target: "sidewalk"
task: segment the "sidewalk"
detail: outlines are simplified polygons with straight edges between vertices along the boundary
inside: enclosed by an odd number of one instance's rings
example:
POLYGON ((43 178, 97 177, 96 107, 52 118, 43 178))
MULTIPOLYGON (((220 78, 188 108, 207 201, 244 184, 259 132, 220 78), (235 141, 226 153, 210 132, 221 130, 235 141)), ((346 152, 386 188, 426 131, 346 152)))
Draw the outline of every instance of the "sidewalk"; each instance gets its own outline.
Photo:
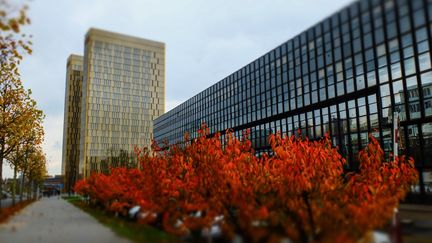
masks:
POLYGON ((125 239, 118 236, 108 228, 104 227, 95 219, 89 215, 65 201, 56 197, 42 199, 35 202, 24 209, 4 224, 0 224, 0 242, 5 243, 30 242, 53 243, 60 242, 64 243, 105 242, 130 242, 125 239))

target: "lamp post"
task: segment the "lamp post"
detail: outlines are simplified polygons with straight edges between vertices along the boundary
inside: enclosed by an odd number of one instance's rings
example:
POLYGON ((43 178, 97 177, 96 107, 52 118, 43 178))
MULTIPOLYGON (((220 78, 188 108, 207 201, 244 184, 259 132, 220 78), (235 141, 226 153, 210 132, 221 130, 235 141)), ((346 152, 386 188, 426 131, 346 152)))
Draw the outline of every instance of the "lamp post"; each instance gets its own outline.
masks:
POLYGON ((399 131, 399 113, 400 112, 396 111, 394 112, 393 113, 393 153, 395 159, 398 155, 399 131))
MULTIPOLYGON (((391 235, 390 234, 391 240, 392 242, 397 243, 401 243, 403 242, 401 232, 400 223, 398 213, 398 209, 394 207, 394 212, 392 220, 391 235)), ((399 112, 396 108, 393 114, 393 160, 394 158, 395 160, 398 155, 399 143, 399 112)))

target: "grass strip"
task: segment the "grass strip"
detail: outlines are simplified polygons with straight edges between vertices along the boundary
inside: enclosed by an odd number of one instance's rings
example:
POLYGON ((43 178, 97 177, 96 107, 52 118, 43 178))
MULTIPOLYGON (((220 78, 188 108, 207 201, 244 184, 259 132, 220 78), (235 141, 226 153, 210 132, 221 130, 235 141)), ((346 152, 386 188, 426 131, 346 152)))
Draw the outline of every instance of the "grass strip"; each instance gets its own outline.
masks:
POLYGON ((123 237, 131 240, 135 242, 180 242, 180 240, 162 231, 147 225, 143 225, 120 218, 119 218, 100 209, 90 207, 78 196, 73 196, 69 197, 64 197, 62 198, 77 207, 89 214, 95 218, 104 225, 108 227, 112 230, 119 235, 123 237))

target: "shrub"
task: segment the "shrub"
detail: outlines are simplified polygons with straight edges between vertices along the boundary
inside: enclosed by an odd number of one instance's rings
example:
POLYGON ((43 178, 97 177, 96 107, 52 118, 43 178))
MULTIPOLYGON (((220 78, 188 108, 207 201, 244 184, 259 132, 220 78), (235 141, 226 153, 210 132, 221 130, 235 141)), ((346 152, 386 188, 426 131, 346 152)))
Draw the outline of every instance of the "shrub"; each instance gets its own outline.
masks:
POLYGON ((394 209, 416 181, 418 176, 413 161, 402 156, 390 161, 385 161, 383 151, 375 138, 371 137, 369 145, 358 154, 360 164, 358 172, 344 173, 345 160, 332 145, 328 136, 318 141, 310 141, 306 138, 284 137, 275 133, 268 138, 273 152, 271 156, 265 154, 258 159, 248 139, 248 134, 244 134, 240 141, 227 131, 225 145, 221 143, 219 134, 208 138, 209 131, 205 126, 198 131, 199 137, 191 141, 187 140, 183 146, 174 146, 164 150, 154 144, 151 151, 145 148, 136 150, 140 165, 137 169, 113 168, 109 175, 94 174, 87 180, 78 182, 75 187, 76 192, 86 195, 109 211, 124 214, 125 210, 135 205, 140 205, 143 213, 140 222, 153 224, 174 235, 198 237, 202 230, 216 224, 220 226, 226 239, 231 239, 236 233, 248 241, 267 241, 287 237, 295 241, 310 242, 308 241, 348 240, 355 241, 371 230, 384 225, 391 217, 394 209))

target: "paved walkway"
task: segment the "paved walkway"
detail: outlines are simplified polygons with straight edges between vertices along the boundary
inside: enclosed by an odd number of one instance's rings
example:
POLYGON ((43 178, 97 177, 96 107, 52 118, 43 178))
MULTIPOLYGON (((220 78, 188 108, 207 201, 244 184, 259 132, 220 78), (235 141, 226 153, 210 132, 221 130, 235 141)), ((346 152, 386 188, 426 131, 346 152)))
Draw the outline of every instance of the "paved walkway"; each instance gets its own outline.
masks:
POLYGON ((63 242, 61 243, 111 242, 115 243, 130 242, 125 239, 118 236, 108 228, 105 227, 92 217, 64 200, 56 197, 42 199, 35 202, 30 205, 13 217, 6 224, 0 224, 0 242, 4 243, 37 242, 52 243, 63 242))

